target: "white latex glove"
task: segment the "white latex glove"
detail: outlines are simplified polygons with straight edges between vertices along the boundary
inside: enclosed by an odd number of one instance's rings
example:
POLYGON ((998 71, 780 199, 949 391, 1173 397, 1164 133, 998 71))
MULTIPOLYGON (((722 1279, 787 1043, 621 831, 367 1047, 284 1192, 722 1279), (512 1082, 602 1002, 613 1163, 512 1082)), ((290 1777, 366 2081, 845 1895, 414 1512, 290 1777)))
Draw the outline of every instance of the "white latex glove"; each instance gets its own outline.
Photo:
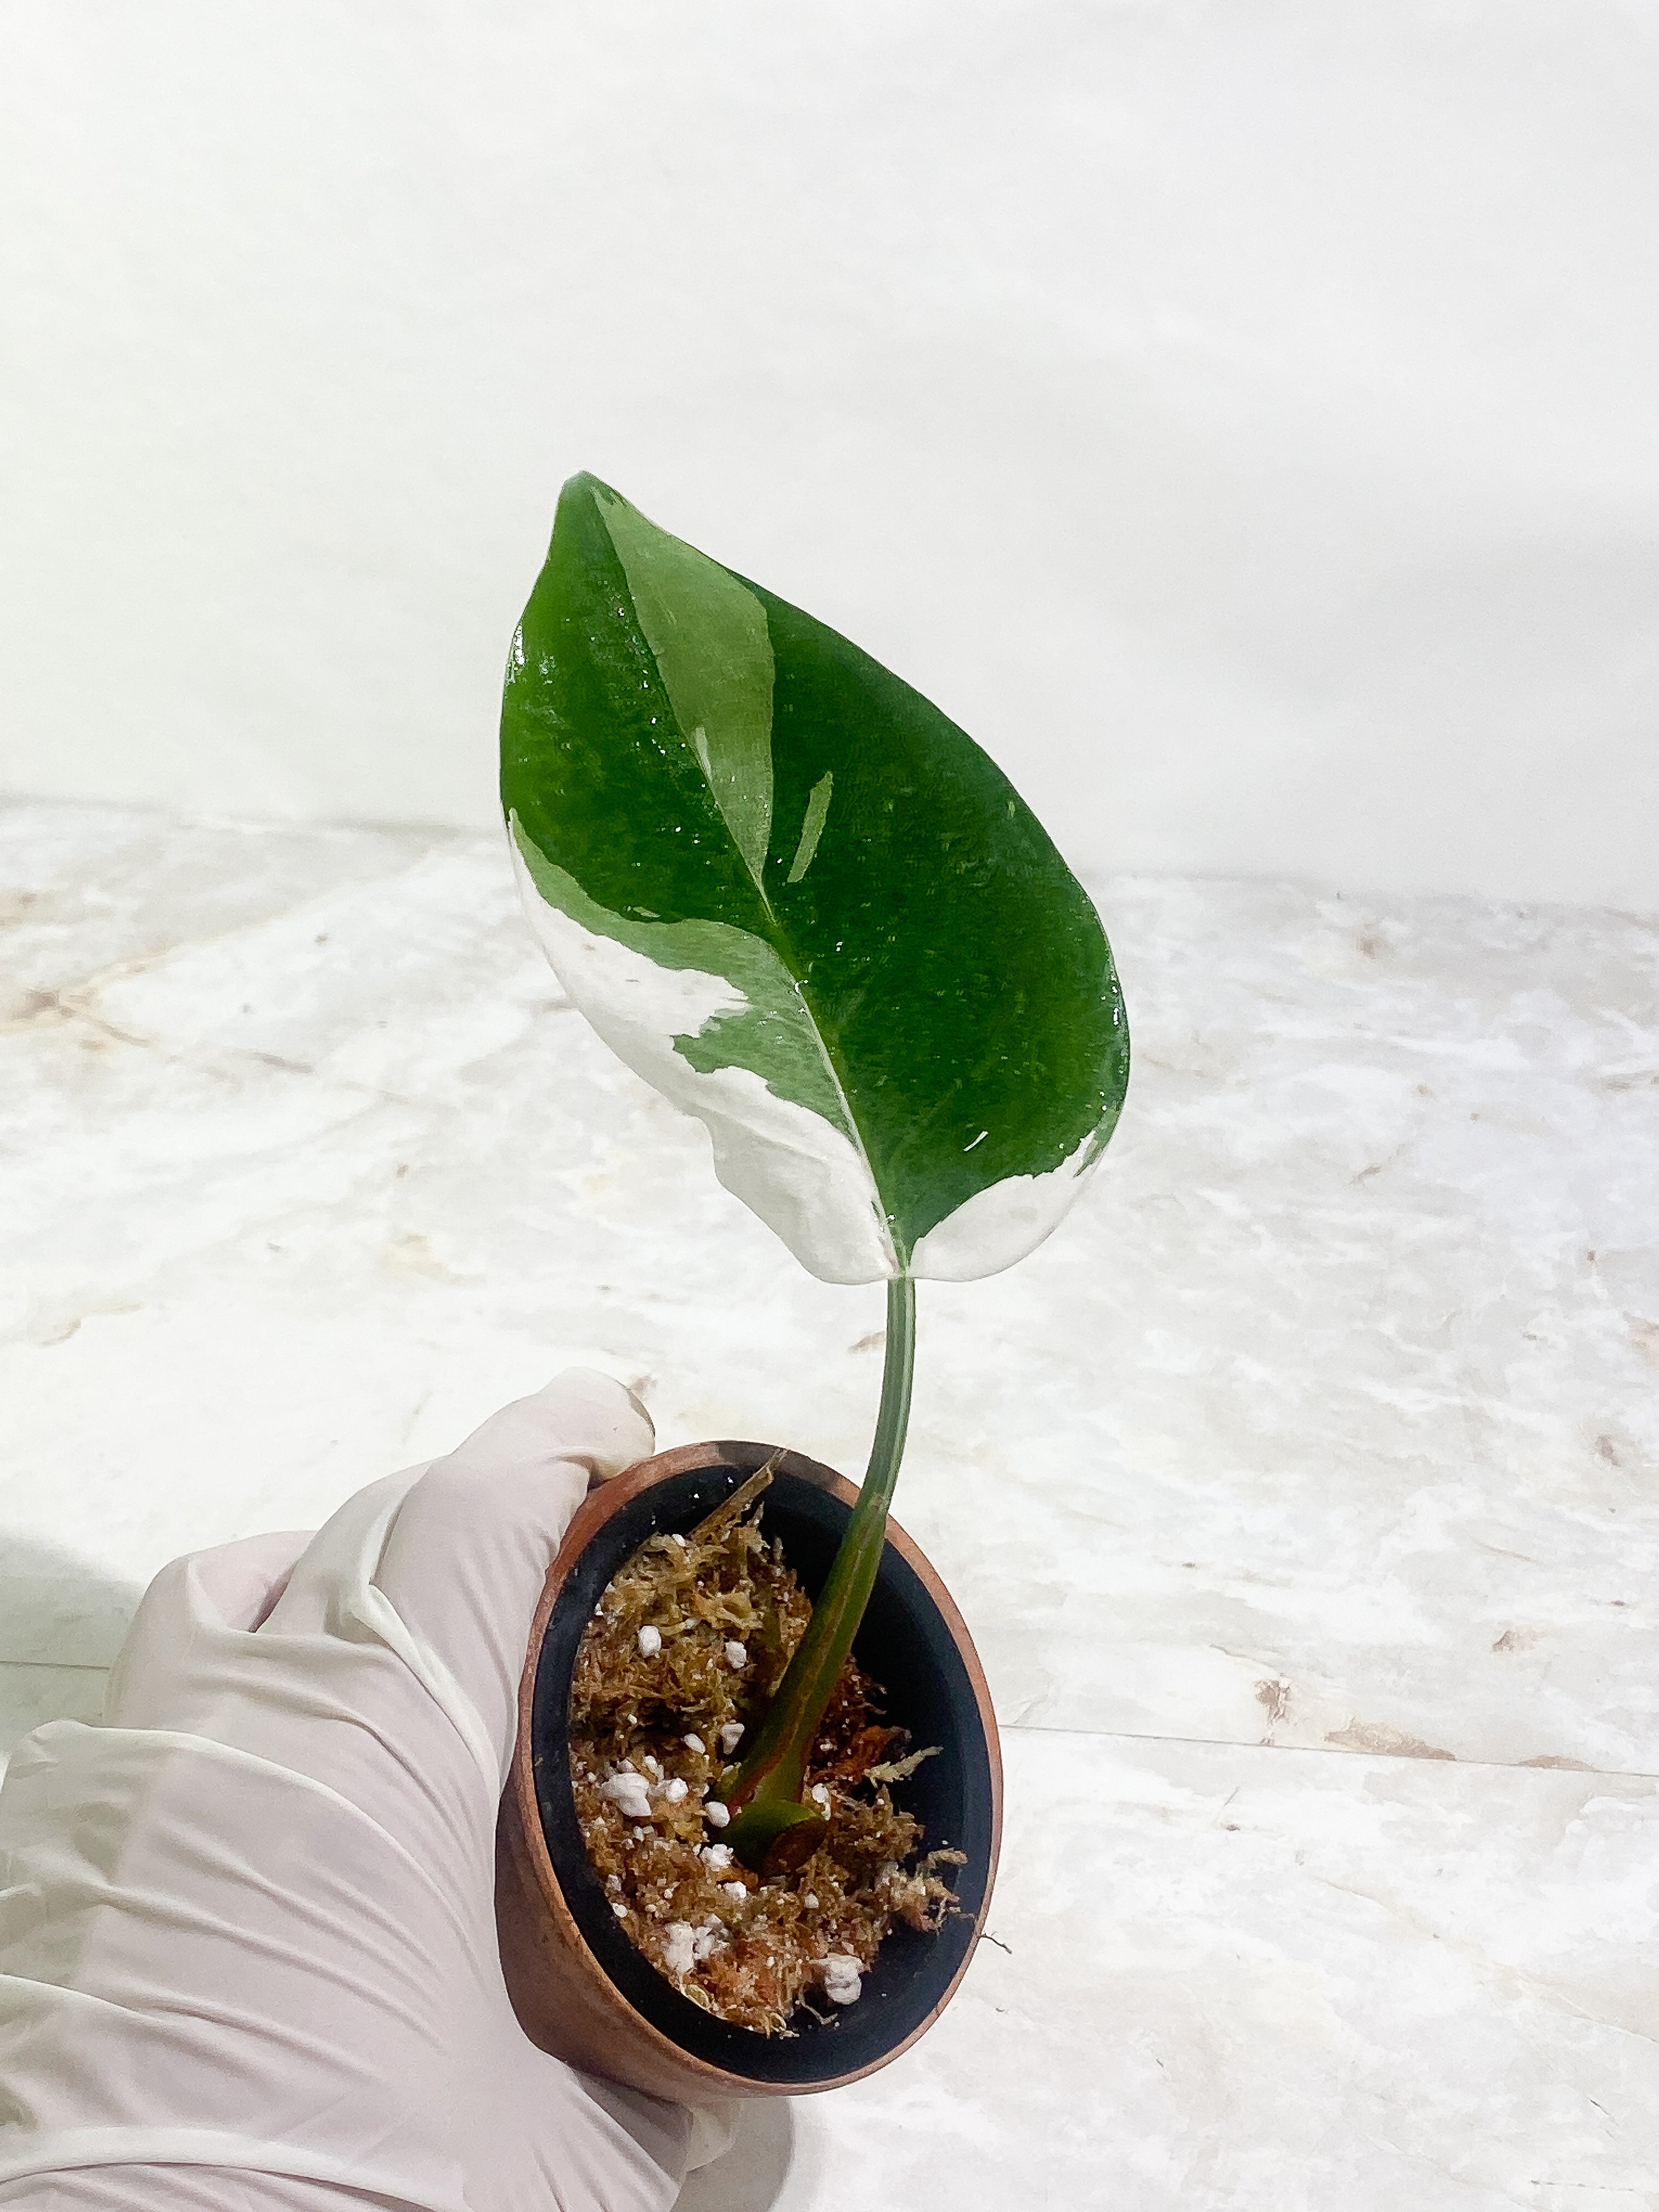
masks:
POLYGON ((258 1538, 173 1563, 151 1584, 112 1675, 103 1726, 53 1722, 22 1744, 0 1790, 0 2206, 46 2212, 119 2205, 127 2212, 337 2212, 359 2204, 450 2212, 665 2212, 689 2165, 725 2146, 684 2109, 578 2075, 528 2044, 512 2014, 499 1966, 493 1904, 495 1816, 514 1744, 518 1677, 545 1571, 590 1479, 612 1476, 652 1449, 649 1419, 614 1381, 577 1370, 495 1416, 451 1456, 360 1492, 318 1533, 258 1538))

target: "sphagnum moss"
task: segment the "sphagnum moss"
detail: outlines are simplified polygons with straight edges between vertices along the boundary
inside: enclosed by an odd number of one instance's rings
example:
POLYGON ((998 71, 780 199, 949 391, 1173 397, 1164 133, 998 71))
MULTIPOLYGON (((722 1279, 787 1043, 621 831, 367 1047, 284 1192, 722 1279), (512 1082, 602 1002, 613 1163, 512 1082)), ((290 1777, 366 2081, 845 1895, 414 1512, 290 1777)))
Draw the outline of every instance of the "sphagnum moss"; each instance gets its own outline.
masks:
POLYGON ((589 1854, 629 1938, 690 1999, 726 2021, 767 2034, 789 2033, 792 2013, 855 2002, 861 1977, 896 1921, 933 1931, 955 1902, 938 1869, 964 1863, 949 1846, 922 1852, 921 1824, 893 1802, 892 1790, 929 1752, 904 1755, 905 1732, 880 1723, 881 1692, 848 1657, 817 1734, 808 1768, 808 1794, 830 1820, 825 1838, 799 1869, 767 1880, 738 1863, 720 1838, 722 1808, 710 1796, 717 1777, 765 1711, 811 1617, 811 1607, 777 1543, 767 1543, 755 1511, 772 1476, 769 1467, 750 1478, 689 1535, 653 1535, 612 1578, 585 1632, 573 1674, 569 1735, 575 1804, 589 1854))

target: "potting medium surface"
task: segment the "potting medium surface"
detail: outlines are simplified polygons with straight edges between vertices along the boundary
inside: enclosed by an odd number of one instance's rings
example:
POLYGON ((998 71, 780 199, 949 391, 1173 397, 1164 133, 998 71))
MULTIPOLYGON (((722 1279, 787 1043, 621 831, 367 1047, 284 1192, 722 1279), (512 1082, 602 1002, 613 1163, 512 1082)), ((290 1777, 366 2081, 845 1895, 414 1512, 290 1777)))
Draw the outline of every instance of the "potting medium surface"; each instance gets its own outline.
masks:
POLYGON ((947 1839, 931 1839, 906 1802, 919 1767, 943 1753, 940 1745, 912 1746, 908 1732, 887 1718, 888 1694, 849 1652, 807 1744, 802 1809, 787 1863, 749 1865, 732 1847, 735 1771, 769 1711, 815 1608, 775 1536, 762 1525, 776 1470, 764 1464, 690 1531, 650 1535, 609 1583, 579 1644, 569 1703, 570 1771, 580 1830, 623 1932, 678 1989, 722 2020, 758 2033, 787 2034, 861 2001, 864 1978, 896 1923, 934 1934, 960 1905, 950 1880, 965 1856, 947 1839))
MULTIPOLYGON (((916 1572, 890 1544, 854 1650, 861 1666, 886 1688, 886 1716, 919 1746, 940 1747, 906 1782, 903 1797, 932 1844, 949 1843, 963 1854, 951 1875, 958 1909, 933 1931, 896 1923, 865 1976, 858 2002, 819 2015, 802 2007, 791 2015, 788 2036, 765 2036, 714 2016, 667 1981, 629 1938, 584 1843, 570 1778, 569 1686, 583 1633, 610 1581, 651 1534, 689 1532, 754 1471, 752 1449, 740 1463, 693 1470, 646 1490, 607 1521, 568 1578, 555 1607, 538 1662, 533 1711, 533 1757, 544 1830, 566 1900, 589 1948, 621 1993, 649 2022, 696 2057, 757 2082, 811 2084, 851 2074, 879 2060, 924 2024, 948 1991, 971 1944, 989 1873, 995 1811, 992 1771, 972 1683, 948 1627, 916 1572)), ((766 1497, 766 1524, 810 1594, 823 1583, 849 1515, 848 1506, 808 1481, 780 1468, 766 1497)))

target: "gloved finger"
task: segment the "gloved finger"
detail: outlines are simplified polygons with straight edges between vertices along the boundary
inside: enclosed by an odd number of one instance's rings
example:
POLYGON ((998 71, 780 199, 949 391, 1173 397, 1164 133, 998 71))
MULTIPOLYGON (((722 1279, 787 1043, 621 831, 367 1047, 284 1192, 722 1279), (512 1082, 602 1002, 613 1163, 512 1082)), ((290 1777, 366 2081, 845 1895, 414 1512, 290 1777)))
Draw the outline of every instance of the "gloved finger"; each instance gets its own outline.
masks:
POLYGON ((692 2124, 685 2157, 685 2169, 688 2174, 726 2155, 734 2144, 741 2106, 737 2100, 730 2099, 690 2107, 692 2124))
POLYGON ((176 1559, 159 1572, 145 1590, 112 1669, 106 1697, 106 1718, 125 1724, 137 1691, 140 1705, 154 1705, 156 1698, 145 1693, 159 1688, 161 1709, 166 1707, 167 1688, 204 1626, 246 1632, 258 1627, 281 1596, 297 1560, 312 1541, 311 1531, 264 1534, 176 1559))
POLYGON ((193 1555, 191 1561, 202 1591, 227 1627, 245 1631, 258 1629, 285 1590, 295 1564, 311 1542, 314 1531, 298 1531, 258 1535, 193 1555))
POLYGON ((649 1412, 633 1392, 602 1371, 574 1367, 562 1371, 540 1391, 512 1403, 490 1417, 444 1461, 434 1462, 430 1472, 464 1468, 487 1474, 551 1457, 580 1465, 591 1478, 601 1481, 613 1478, 650 1452, 655 1439, 649 1412))
POLYGON ((264 1535, 171 1561, 151 1581, 112 1668, 105 1698, 105 1721, 123 1727, 198 1729, 218 1735, 241 1689, 276 1690, 275 1661, 259 1665, 264 1637, 360 1638, 361 1623, 350 1618, 353 1593, 367 1583, 397 1507, 424 1468, 417 1468, 371 1486, 348 1501, 320 1530, 264 1535), (306 1577, 296 1598, 295 1584, 303 1562, 306 1577))
MULTIPOLYGON (((548 1568, 591 1477, 605 1479, 649 1452, 654 1439, 648 1417, 621 1384, 592 1370, 574 1370, 493 1417, 453 1453, 432 1465, 408 1492, 397 1510, 372 1578, 417 1644, 434 1656, 473 1706, 496 1751, 503 1779, 516 1730, 516 1700, 530 1627, 548 1568)), ((306 1555, 269 1625, 277 1628, 303 1601, 312 1558, 306 1555)))

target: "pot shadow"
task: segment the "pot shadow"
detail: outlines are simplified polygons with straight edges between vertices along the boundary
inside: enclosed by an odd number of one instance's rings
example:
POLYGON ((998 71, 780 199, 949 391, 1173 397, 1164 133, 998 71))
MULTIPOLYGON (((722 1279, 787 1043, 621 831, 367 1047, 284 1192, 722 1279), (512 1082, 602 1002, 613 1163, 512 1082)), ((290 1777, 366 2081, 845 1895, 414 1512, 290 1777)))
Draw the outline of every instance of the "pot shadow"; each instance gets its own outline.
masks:
POLYGON ((688 2176, 672 2212, 767 2212, 776 2203, 793 2170, 799 2172, 798 2145, 792 2098, 775 2097, 746 2100, 740 2103, 733 2146, 723 2156, 688 2176))
POLYGON ((24 1735, 54 1718, 96 1719, 101 1711, 106 1676, 137 1607, 143 1588, 54 1546, 0 1530, 0 1763, 24 1735))

